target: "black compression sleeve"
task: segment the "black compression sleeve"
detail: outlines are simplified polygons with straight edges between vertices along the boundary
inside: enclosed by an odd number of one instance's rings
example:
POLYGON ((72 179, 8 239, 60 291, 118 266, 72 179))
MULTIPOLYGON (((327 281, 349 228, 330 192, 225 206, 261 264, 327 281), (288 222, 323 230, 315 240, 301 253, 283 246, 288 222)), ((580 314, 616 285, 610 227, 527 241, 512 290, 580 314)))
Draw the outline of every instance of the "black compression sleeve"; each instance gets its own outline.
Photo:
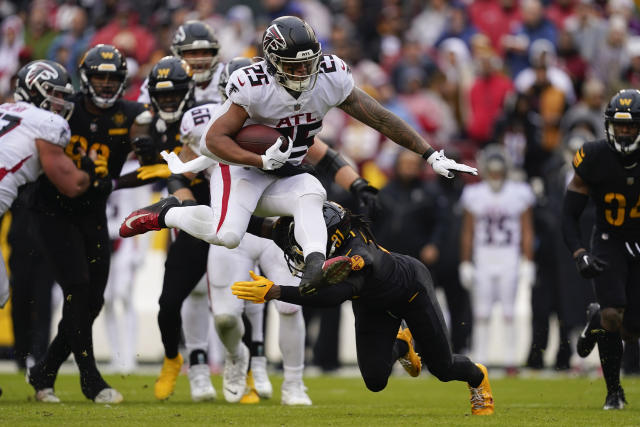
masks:
POLYGON ((182 188, 189 188, 191 182, 185 175, 181 174, 171 174, 167 181, 167 187, 169 194, 174 194, 178 190, 182 188))
POLYGON ((353 288, 349 283, 344 282, 325 288, 319 290, 315 295, 301 296, 298 287, 290 286, 280 286, 281 294, 279 300, 303 306, 322 307, 329 307, 338 305, 345 301, 350 299, 353 295, 353 288))
POLYGON ((572 254, 579 249, 584 247, 580 231, 579 219, 588 201, 588 195, 576 192, 571 190, 567 190, 564 200, 562 215, 562 228, 564 240, 567 247, 568 247, 572 254))
POLYGON ((348 165, 344 158, 337 152, 331 148, 328 148, 327 151, 320 161, 316 164, 315 168, 318 173, 327 177, 332 180, 337 172, 344 166, 348 165))

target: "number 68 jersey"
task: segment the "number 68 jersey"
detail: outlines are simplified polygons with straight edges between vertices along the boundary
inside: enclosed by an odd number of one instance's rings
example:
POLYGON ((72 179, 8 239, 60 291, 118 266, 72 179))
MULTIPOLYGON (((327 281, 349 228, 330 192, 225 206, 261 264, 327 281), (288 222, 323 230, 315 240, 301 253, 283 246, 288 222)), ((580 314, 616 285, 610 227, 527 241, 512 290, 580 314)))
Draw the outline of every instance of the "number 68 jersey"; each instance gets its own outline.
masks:
POLYGON ((70 129, 68 123, 63 117, 25 102, 7 103, 0 105, 0 215, 7 211, 17 196, 19 186, 35 181, 42 171, 35 139, 42 139, 65 148, 69 141, 70 135, 70 129))
POLYGON ((527 183, 506 180, 499 191, 493 191, 487 183, 483 182, 471 185, 465 187, 461 197, 461 204, 464 209, 472 214, 474 218, 473 256, 476 264, 504 266, 511 263, 517 264, 521 250, 521 215, 535 203, 535 197, 530 187, 527 183))

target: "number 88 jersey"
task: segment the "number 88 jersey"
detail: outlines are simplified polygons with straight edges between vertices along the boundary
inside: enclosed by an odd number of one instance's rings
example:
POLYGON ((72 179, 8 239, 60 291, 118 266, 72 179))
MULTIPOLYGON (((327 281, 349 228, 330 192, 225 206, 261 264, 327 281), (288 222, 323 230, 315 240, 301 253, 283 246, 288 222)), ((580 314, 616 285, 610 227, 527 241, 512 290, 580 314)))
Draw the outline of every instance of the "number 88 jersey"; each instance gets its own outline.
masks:
POLYGON ((219 110, 220 115, 228 108, 229 101, 243 107, 250 116, 244 126, 257 123, 272 127, 294 140, 294 146, 288 162, 294 165, 299 165, 306 155, 309 146, 313 145, 313 137, 322 129, 322 121, 328 110, 341 104, 354 89, 354 81, 349 68, 340 58, 334 55, 325 55, 320 63, 320 70, 315 87, 311 90, 299 93, 297 99, 273 78, 267 71, 267 63, 263 61, 236 70, 229 78, 226 89, 229 99, 219 110))

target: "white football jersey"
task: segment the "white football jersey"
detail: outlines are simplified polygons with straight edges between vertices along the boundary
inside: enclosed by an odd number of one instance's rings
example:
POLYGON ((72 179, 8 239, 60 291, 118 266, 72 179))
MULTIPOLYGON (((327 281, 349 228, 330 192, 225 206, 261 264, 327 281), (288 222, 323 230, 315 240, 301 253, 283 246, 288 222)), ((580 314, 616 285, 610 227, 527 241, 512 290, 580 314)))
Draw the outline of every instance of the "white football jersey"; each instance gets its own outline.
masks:
POLYGON ((341 104, 353 90, 354 82, 350 69, 340 58, 334 55, 324 55, 320 63, 320 69, 315 86, 312 90, 301 93, 298 99, 294 97, 267 72, 267 65, 264 60, 235 71, 230 77, 226 89, 229 99, 218 111, 218 115, 223 114, 232 102, 243 107, 250 116, 245 125, 260 123, 277 129, 292 138, 294 146, 289 162, 296 165, 301 163, 313 141, 313 137, 322 130, 322 121, 326 113, 332 108, 341 104))
MULTIPOLYGON (((221 103, 222 99, 218 87, 220 75, 225 65, 220 62, 213 71, 212 78, 207 86, 203 88, 197 85, 196 85, 194 93, 196 102, 206 102, 221 103)), ((148 89, 148 78, 146 78, 140 88, 140 93, 137 102, 149 104, 150 100, 148 89)))
MULTIPOLYGON (((200 140, 208 128, 208 123, 215 112, 220 106, 220 104, 210 103, 191 108, 182 117, 180 128, 181 141, 191 149, 195 154, 200 155, 200 140)), ((204 175, 209 179, 213 166, 204 171, 204 175)))
POLYGON ((499 265, 504 262, 516 262, 520 253, 521 235, 521 214, 534 204, 535 197, 528 183, 507 181, 498 192, 492 191, 488 184, 484 182, 466 186, 463 191, 461 198, 462 207, 474 215, 474 258, 477 263, 490 263, 499 265))
POLYGON ((70 135, 70 129, 68 123, 63 117, 25 102, 16 103, 7 103, 0 105, 0 214, 4 213, 11 205, 17 195, 19 187, 29 182, 35 181, 42 172, 35 140, 42 139, 65 148, 69 141, 70 135))

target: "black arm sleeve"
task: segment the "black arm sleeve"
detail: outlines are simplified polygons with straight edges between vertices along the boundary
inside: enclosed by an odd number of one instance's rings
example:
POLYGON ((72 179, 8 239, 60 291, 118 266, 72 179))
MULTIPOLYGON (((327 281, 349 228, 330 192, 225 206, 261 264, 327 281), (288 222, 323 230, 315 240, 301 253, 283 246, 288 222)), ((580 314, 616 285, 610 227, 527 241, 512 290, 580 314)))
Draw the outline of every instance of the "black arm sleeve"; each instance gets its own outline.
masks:
POLYGON ((325 177, 332 181, 339 169, 348 164, 340 154, 331 148, 329 147, 327 151, 320 161, 314 166, 316 170, 320 175, 325 177))
POLYGON ((572 254, 579 249, 584 247, 580 231, 579 219, 588 201, 588 196, 568 189, 565 195, 562 213, 562 230, 565 243, 571 252, 572 254))
POLYGON ((178 190, 182 188, 189 188, 191 182, 185 175, 181 174, 172 174, 167 180, 167 187, 169 194, 173 194, 178 190))
POLYGON ((139 180, 137 177, 138 171, 134 171, 127 174, 122 175, 115 180, 114 191, 119 189, 137 187, 151 183, 154 180, 139 180))
POLYGON ((353 295, 353 288, 349 283, 344 282, 318 290, 317 294, 304 296, 300 295, 298 287, 290 286, 280 286, 281 295, 279 300, 303 306, 322 307, 329 307, 338 305, 347 300, 351 299, 353 295))

